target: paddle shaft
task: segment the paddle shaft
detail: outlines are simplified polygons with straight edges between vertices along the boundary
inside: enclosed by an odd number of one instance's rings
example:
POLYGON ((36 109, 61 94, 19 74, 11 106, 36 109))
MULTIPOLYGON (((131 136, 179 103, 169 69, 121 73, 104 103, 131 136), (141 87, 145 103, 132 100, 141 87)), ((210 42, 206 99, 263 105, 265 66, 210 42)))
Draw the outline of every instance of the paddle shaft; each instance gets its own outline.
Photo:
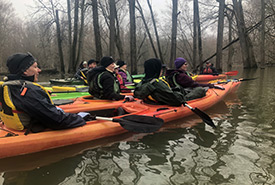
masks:
POLYGON ((185 104, 183 105, 187 107, 200 117, 204 122, 213 128, 217 128, 216 127, 211 118, 204 112, 197 108, 194 108, 189 105, 185 102, 186 103, 182 103, 185 104))

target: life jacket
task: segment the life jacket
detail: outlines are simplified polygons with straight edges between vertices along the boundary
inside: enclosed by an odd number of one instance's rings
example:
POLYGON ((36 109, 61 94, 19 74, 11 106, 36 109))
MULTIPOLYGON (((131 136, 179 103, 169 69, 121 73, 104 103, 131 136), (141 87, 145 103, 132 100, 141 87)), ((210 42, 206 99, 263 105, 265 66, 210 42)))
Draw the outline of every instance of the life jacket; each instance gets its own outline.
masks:
POLYGON ((18 130, 22 130, 29 125, 31 121, 31 117, 29 115, 22 111, 17 110, 13 103, 10 91, 9 86, 15 85, 17 86, 21 86, 21 96, 24 96, 27 89, 26 89, 25 85, 28 84, 32 84, 38 86, 43 90, 45 91, 51 101, 52 105, 53 103, 47 90, 42 86, 36 83, 35 83, 28 81, 17 80, 13 80, 13 81, 4 82, 0 87, 0 116, 6 127, 11 129, 18 130))
POLYGON ((186 101, 203 97, 206 95, 206 90, 207 92, 208 88, 199 87, 191 88, 184 88, 179 84, 176 81, 176 77, 179 73, 180 72, 176 72, 171 75, 167 76, 166 78, 173 91, 177 91, 181 92, 184 96, 186 100, 186 101))
POLYGON ((210 67, 206 67, 203 71, 204 74, 209 74, 213 73, 212 69, 210 67))
MULTIPOLYGON (((101 77, 104 73, 108 72, 109 71, 104 71, 100 73, 99 73, 96 75, 94 77, 91 81, 90 84, 89 93, 95 97, 101 99, 103 99, 104 93, 102 84, 100 83, 101 77)), ((118 80, 114 75, 114 92, 119 94, 120 92, 120 88, 118 80)))
POLYGON ((176 76, 180 73, 178 72, 174 72, 174 73, 166 77, 166 79, 168 83, 173 90, 178 88, 181 89, 181 87, 176 81, 176 76))
POLYGON ((126 74, 127 83, 128 82, 132 82, 132 80, 133 82, 132 77, 128 71, 121 69, 119 69, 119 72, 122 72, 126 74))
MULTIPOLYGON (((159 83, 160 82, 164 82, 170 89, 170 86, 168 82, 161 78, 157 79, 158 78, 156 78, 152 79, 149 83, 151 85, 155 82, 159 83)), ((150 95, 149 96, 148 94, 147 99, 155 103, 157 103, 159 102, 150 95)))

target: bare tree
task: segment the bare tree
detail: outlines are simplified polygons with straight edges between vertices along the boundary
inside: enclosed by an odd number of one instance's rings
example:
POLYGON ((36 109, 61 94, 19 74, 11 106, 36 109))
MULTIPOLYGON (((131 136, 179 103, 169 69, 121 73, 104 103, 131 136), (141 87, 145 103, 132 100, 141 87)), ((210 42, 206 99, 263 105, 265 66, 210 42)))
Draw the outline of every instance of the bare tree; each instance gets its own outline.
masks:
POLYGON ((128 0, 129 5, 130 23, 130 58, 131 70, 131 74, 137 74, 137 56, 136 39, 136 28, 135 5, 135 0, 128 0))
POLYGON ((71 10, 71 0, 67 0, 67 8, 68 24, 68 40, 69 56, 69 65, 73 63, 72 48, 72 25, 71 10))
POLYGON ((232 0, 236 17, 237 27, 238 25, 238 31, 240 42, 243 60, 243 67, 246 68, 252 68, 257 67, 255 58, 253 50, 253 46, 249 36, 246 30, 245 24, 243 11, 242 4, 242 0, 232 0))
POLYGON ((115 0, 109 0, 109 5, 110 9, 109 20, 110 23, 109 28, 110 33, 109 46, 109 55, 114 57, 115 55, 115 30, 116 32, 115 27, 115 8, 116 8, 115 4, 115 0))
POLYGON ((261 56, 260 67, 263 68, 264 68, 265 62, 265 0, 261 0, 261 22, 262 20, 261 29, 261 36, 260 51, 261 56))
MULTIPOLYGON (((198 0, 194 0, 193 3, 194 8, 193 13, 194 11, 193 23, 194 21, 193 30, 193 34, 194 32, 193 39, 193 66, 196 66, 196 64, 200 64, 201 69, 202 67, 202 59, 203 55, 202 48, 202 44, 201 29, 199 13, 199 7, 198 0)), ((198 69, 193 69, 196 70, 198 69)))
MULTIPOLYGON (((226 10, 228 11, 225 11, 225 15, 228 21, 228 42, 230 43, 232 42, 232 38, 233 22, 233 10, 232 10, 227 7, 226 10)), ((234 50, 233 45, 230 45, 228 49, 228 54, 227 67, 227 71, 231 71, 232 69, 232 61, 234 50)))
POLYGON ((155 33, 155 35, 157 42, 158 49, 160 58, 161 61, 164 62, 164 60, 161 48, 160 41, 158 33, 158 28, 157 30, 156 22, 153 11, 152 7, 149 0, 147 0, 147 3, 150 11, 151 17, 152 20, 155 33))
POLYGON ((68 71, 70 72, 68 73, 74 73, 76 71, 76 67, 78 63, 76 55, 77 55, 77 49, 78 33, 78 22, 79 16, 78 18, 79 10, 79 1, 77 0, 75 0, 74 7, 74 27, 72 48, 72 64, 71 62, 69 66, 70 66, 68 71))
POLYGON ((56 10, 56 25, 57 39, 58 47, 60 62, 61 78, 62 78, 66 77, 64 76, 65 72, 64 58, 63 53, 62 46, 61 31, 60 27, 59 18, 58 10, 56 10))
POLYGON ((224 14, 225 4, 225 0, 217 0, 219 3, 219 15, 218 20, 217 43, 216 54, 217 52, 216 59, 216 65, 217 71, 221 73, 222 71, 221 67, 222 57, 223 38, 224 22, 224 14))
POLYGON ((120 59, 123 60, 124 60, 124 50, 123 48, 121 39, 120 34, 120 30, 121 30, 119 22, 117 10, 116 5, 115 6, 114 11, 116 26, 115 37, 115 41, 117 48, 119 56, 120 59))
POLYGON ((178 15, 180 12, 178 14, 178 0, 172 0, 173 5, 172 12, 172 22, 171 45, 170 59, 169 63, 169 67, 172 67, 173 66, 173 62, 176 58, 177 39, 177 21, 178 21, 177 19, 178 15))
POLYGON ((146 22, 144 14, 140 4, 138 0, 137 1, 138 6, 137 8, 140 14, 146 30, 148 36, 150 41, 150 43, 156 58, 158 58, 158 55, 154 45, 152 37, 148 26, 146 22))
POLYGON ((78 48, 77 57, 76 59, 77 63, 80 61, 81 53, 83 49, 83 45, 84 33, 84 25, 85 11, 86 7, 85 4, 85 0, 81 0, 80 11, 81 9, 81 20, 80 24, 79 37, 78 48))
POLYGON ((198 60, 198 52, 197 54, 198 48, 198 44, 197 40, 198 40, 197 32, 198 32, 197 28, 198 24, 197 26, 198 20, 198 12, 197 14, 198 8, 198 0, 193 0, 193 62, 192 62, 194 66, 198 64, 199 63, 198 60))
POLYGON ((99 62, 102 57, 102 52, 101 37, 99 25, 98 14, 98 4, 97 0, 92 0, 93 17, 94 36, 95 40, 96 59, 96 61, 97 59, 99 62))

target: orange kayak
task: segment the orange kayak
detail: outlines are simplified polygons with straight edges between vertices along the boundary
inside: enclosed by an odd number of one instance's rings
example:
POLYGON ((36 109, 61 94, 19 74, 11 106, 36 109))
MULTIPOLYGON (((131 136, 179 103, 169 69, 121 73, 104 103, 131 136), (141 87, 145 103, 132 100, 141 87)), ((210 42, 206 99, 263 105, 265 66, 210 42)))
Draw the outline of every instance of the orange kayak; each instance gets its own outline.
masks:
POLYGON ((227 79, 227 75, 225 74, 212 75, 210 74, 200 74, 200 76, 199 74, 195 80, 196 82, 201 83, 207 83, 212 80, 223 79, 227 79))
MULTIPOLYGON (((31 133, 27 135, 24 135, 24 131, 17 131, 6 128, 1 122, 0 124, 0 158, 4 158, 26 154, 34 153, 51 149, 85 142, 107 137, 118 135, 127 132, 119 123, 105 120, 94 120, 89 122, 84 126, 70 129, 60 130, 50 130, 38 133, 31 133), (5 137, 8 133, 11 137, 5 137)), ((162 119, 166 123, 175 120, 180 119, 193 114, 193 112, 188 108, 184 106, 175 107, 164 105, 152 105, 146 104, 139 100, 131 102, 100 100, 90 100, 88 95, 77 99, 73 104, 60 106, 64 111, 74 113, 84 111, 96 115, 107 117, 120 118, 126 115, 144 115, 150 117, 157 117, 162 119)), ((206 110, 225 98, 225 96, 231 92, 236 91, 240 84, 240 82, 230 82, 226 84, 222 84, 226 90, 213 89, 209 89, 205 97, 189 101, 188 104, 193 107, 196 107, 202 110, 206 110)))

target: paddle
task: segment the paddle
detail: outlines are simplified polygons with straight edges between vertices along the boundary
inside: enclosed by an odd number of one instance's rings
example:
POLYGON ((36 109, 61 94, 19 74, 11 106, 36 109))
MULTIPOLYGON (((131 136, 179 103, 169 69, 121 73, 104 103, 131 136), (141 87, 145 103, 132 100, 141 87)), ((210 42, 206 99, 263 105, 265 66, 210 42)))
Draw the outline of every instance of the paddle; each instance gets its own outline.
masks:
POLYGON ((188 103, 183 103, 185 104, 183 105, 187 107, 200 117, 204 122, 213 128, 217 128, 216 127, 213 122, 211 118, 204 112, 197 108, 194 108, 187 104, 188 103))
POLYGON ((238 71, 231 71, 229 72, 225 72, 224 74, 228 76, 236 76, 238 73, 238 71))
POLYGON ((96 116, 92 119, 101 120, 105 120, 114 122, 118 122, 123 128, 133 132, 142 133, 149 133, 157 131, 163 124, 164 123, 163 119, 155 117, 139 115, 130 115, 119 118, 111 118, 96 116))
POLYGON ((256 78, 249 78, 244 79, 242 78, 238 80, 240 81, 248 81, 258 79, 258 77, 254 77, 256 78))

